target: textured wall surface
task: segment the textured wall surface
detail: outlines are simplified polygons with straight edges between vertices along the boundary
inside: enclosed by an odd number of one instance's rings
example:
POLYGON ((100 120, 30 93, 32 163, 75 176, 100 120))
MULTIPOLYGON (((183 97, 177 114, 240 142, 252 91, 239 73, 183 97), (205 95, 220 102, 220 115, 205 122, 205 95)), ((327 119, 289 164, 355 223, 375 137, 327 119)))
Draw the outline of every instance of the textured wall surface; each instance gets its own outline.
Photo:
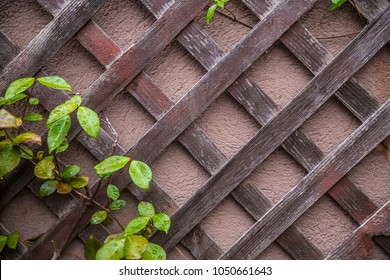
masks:
MULTIPOLYGON (((282 108, 314 77, 280 42, 276 42, 246 73, 282 108)), ((196 122, 228 157, 233 156, 261 127, 229 94, 224 93, 212 104, 196 122)), ((182 206, 210 176, 179 143, 173 142, 152 165, 155 181, 182 206)), ((176 103, 207 72, 178 42, 172 42, 153 61, 145 70, 159 87, 176 103)), ((339 10, 330 12, 329 0, 321 0, 300 20, 334 56, 352 40, 364 25, 353 7, 348 3, 339 10)), ((354 230, 358 225, 326 194, 299 219, 296 223, 311 241, 326 255, 354 230)), ((138 0, 111 0, 93 17, 96 22, 124 51, 136 42, 155 20, 138 0)), ((304 123, 303 130, 325 153, 329 153, 359 126, 360 122, 333 97, 312 117, 304 123)), ((51 20, 51 16, 34 0, 19 1, 13 0, 0 0, 0 29, 22 49, 51 20)), ((280 147, 247 178, 275 203, 280 199, 305 176, 306 171, 280 147)), ((74 91, 82 93, 105 69, 101 64, 73 38, 60 51, 45 67, 46 73, 62 76, 73 85, 74 91)), ((21 238, 25 240, 35 237, 47 230, 57 219, 37 198, 25 189, 0 213, 0 221, 21 232, 21 238)), ((104 111, 119 135, 119 144, 126 149, 131 148, 156 121, 128 92, 121 92, 104 111)), ((227 250, 255 222, 234 199, 229 196, 204 219, 202 226, 223 250, 227 250)), ((390 199, 390 163, 384 156, 374 151, 350 172, 350 179, 378 205, 382 205, 390 199)), ((390 48, 387 44, 356 76, 362 85, 383 103, 390 98, 390 48)), ((203 13, 195 19, 227 53, 250 29, 217 14, 210 26, 205 25, 203 13)), ((97 161, 80 145, 76 143, 64 160, 69 163, 73 160, 71 154, 77 154, 77 162, 83 169, 85 174, 94 175, 89 171, 97 161)), ((251 26, 258 22, 254 15, 238 1, 232 0, 228 7, 239 19, 251 26)), ((124 225, 134 214, 135 201, 126 190, 124 194, 128 203, 123 212, 115 214, 124 225)), ((65 259, 83 258, 82 242, 76 239, 66 249, 61 257, 65 259)), ((258 259, 291 259, 279 245, 273 244, 258 259)), ((193 258, 180 244, 168 257, 172 259, 193 258)), ((389 259, 378 246, 368 258, 377 259, 389 259)))

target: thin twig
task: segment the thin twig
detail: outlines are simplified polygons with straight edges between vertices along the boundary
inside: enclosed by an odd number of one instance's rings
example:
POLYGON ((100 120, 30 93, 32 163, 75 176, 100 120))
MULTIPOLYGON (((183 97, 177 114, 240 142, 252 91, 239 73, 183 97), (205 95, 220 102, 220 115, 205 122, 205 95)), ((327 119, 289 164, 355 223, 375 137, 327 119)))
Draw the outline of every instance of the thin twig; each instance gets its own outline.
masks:
MULTIPOLYGON (((250 25, 244 22, 243 22, 235 17, 233 13, 233 17, 225 13, 220 10, 217 9, 216 12, 223 16, 224 17, 225 17, 244 26, 251 29, 254 27, 250 25)), ((226 8, 225 8, 228 12, 232 14, 232 12, 226 8)))

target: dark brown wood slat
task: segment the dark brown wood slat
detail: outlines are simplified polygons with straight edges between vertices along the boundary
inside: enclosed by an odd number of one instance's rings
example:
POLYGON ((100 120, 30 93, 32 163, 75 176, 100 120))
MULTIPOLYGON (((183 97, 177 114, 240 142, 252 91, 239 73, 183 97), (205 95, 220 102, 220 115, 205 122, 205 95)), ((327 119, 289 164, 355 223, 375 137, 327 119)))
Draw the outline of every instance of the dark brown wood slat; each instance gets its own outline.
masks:
POLYGON ((387 9, 390 5, 389 1, 387 0, 355 0, 353 1, 349 1, 354 7, 356 3, 356 5, 360 13, 365 17, 366 17, 369 22, 376 18, 379 15, 387 9))
POLYGON ((347 238, 327 257, 327 259, 334 260, 338 259, 340 260, 365 259, 374 246, 371 240, 372 237, 378 235, 390 235, 390 201, 389 201, 383 206, 368 219, 347 238))
POLYGON ((244 234, 220 259, 252 259, 256 257, 264 250, 285 230, 295 221, 312 205, 323 195, 354 166, 388 135, 390 134, 390 101, 388 101, 336 149, 331 153, 295 187, 288 193, 269 211, 244 234))
POLYGON ((55 17, 29 44, 23 51, 4 68, 0 75, 0 92, 4 92, 9 84, 16 79, 25 76, 34 76, 47 61, 65 45, 65 44, 95 13, 107 0, 81 0, 79 1, 72 1, 59 13, 55 17))
POLYGON ((43 8, 54 16, 55 16, 60 13, 71 0, 54 0, 56 1, 50 0, 37 0, 37 1, 43 8))
POLYGON ((11 43, 9 39, 4 33, 0 32, 0 45, 2 48, 1 52, 0 53, 0 65, 1 67, 5 67, 12 59, 14 57, 19 53, 19 51, 17 47, 11 43))
POLYGON ((387 10, 380 18, 363 30, 359 36, 326 67, 320 74, 316 76, 294 100, 287 105, 266 125, 239 151, 217 174, 210 178, 202 188, 172 217, 173 227, 167 235, 157 234, 153 237, 156 242, 169 248, 175 244, 195 225, 206 215, 244 179, 295 130, 309 117, 345 82, 360 68, 387 42, 390 32, 390 10, 387 10), (185 221, 181 218, 185 216, 185 221))
MULTIPOLYGON (((178 141, 185 146, 199 163, 212 175, 219 170, 228 159, 208 137, 200 127, 194 123, 189 126, 185 132, 178 137, 178 141)), ((152 111, 155 117, 159 116, 159 110, 164 111, 163 106, 154 100, 162 100, 168 109, 173 103, 169 99, 153 82, 144 72, 135 81, 142 79, 142 83, 137 81, 137 86, 134 85, 129 88, 129 92, 136 98, 141 101, 141 104, 148 108, 152 107, 152 111)), ((307 239, 303 235, 295 226, 291 226, 287 234, 283 234, 277 241, 288 253, 296 259, 323 259, 324 257, 320 251, 307 239)), ((259 219, 272 205, 271 201, 264 196, 257 188, 243 182, 239 187, 232 192, 233 196, 255 219, 259 219)), ((192 240, 192 244, 200 244, 204 246, 205 241, 192 240)), ((193 235, 193 233, 188 233, 186 238, 193 235)))

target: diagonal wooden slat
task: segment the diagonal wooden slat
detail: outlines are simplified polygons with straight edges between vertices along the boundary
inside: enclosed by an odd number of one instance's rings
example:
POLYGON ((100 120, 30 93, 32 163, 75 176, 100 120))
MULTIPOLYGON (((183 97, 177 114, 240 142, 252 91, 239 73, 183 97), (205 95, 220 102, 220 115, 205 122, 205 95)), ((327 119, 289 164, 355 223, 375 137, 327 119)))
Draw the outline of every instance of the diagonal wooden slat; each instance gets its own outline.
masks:
POLYGON ((339 259, 343 260, 350 259, 362 259, 366 258, 373 246, 373 244, 370 239, 376 235, 390 235, 390 201, 389 201, 384 205, 377 211, 358 228, 335 249, 327 258, 332 260, 339 259))
POLYGON ((273 242, 274 239, 278 236, 295 221, 339 180, 386 137, 390 134, 390 99, 373 115, 365 122, 349 137, 337 148, 331 153, 279 202, 265 215, 220 258, 223 259, 251 259, 256 257, 273 242))
POLYGON ((51 21, 29 44, 24 50, 17 55, 3 70, 0 75, 0 92, 4 92, 10 83, 20 77, 31 76, 35 75, 46 62, 65 45, 65 44, 95 13, 107 0, 80 0, 78 1, 72 1, 59 13, 51 21))
POLYGON ((166 248, 173 246, 217 204, 244 179, 295 130, 311 115, 345 82, 361 67, 387 42, 390 33, 389 18, 390 11, 388 9, 382 16, 364 29, 354 41, 343 51, 318 75, 312 80, 298 96, 283 109, 248 142, 218 173, 210 178, 205 184, 171 219, 175 226, 165 237, 157 233, 153 239, 160 244, 165 244, 166 248), (179 217, 186 217, 185 221, 179 217))

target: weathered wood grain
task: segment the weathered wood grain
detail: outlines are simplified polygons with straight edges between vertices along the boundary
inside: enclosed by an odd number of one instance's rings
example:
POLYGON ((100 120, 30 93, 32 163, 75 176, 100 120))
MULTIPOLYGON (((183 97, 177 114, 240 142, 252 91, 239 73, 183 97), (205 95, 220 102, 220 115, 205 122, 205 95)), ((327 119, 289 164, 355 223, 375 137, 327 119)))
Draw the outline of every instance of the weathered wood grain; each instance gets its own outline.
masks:
POLYGON ((295 130, 310 116, 345 82, 361 67, 388 41, 390 33, 390 10, 387 10, 380 18, 364 29, 358 37, 343 51, 319 74, 312 80, 294 100, 287 105, 244 146, 216 175, 212 176, 198 192, 190 198, 188 202, 172 217, 172 221, 175 226, 167 235, 155 234, 154 240, 168 248, 175 244, 195 225, 206 215, 244 179, 295 130))
POLYGON ((390 201, 389 201, 384 205, 377 211, 359 227, 336 248, 327 258, 332 260, 339 259, 344 260, 349 259, 349 260, 353 259, 357 260, 366 258, 369 253, 373 248, 373 244, 371 240, 372 237, 378 235, 390 235, 390 201))
POLYGON ((285 230, 295 221, 353 167, 390 133, 390 100, 389 100, 336 149, 331 153, 296 186, 289 192, 269 211, 246 232, 220 259, 252 259, 256 257, 265 249, 285 230))
POLYGON ((16 56, 19 52, 18 48, 13 44, 11 43, 9 39, 4 33, 0 32, 0 45, 2 49, 0 53, 0 65, 1 67, 5 67, 12 59, 12 58, 16 56))
POLYGON ((62 48, 65 44, 95 13, 107 0, 80 0, 78 1, 73 1, 66 5, 62 11, 56 15, 44 29, 29 43, 27 47, 14 58, 3 70, 0 74, 0 92, 4 92, 9 84, 17 78, 28 76, 34 76, 49 59, 62 48))
POLYGON ((357 7, 360 13, 370 22, 387 9, 390 5, 389 1, 387 0, 358 0, 350 1, 352 0, 348 1, 353 5, 357 7))

